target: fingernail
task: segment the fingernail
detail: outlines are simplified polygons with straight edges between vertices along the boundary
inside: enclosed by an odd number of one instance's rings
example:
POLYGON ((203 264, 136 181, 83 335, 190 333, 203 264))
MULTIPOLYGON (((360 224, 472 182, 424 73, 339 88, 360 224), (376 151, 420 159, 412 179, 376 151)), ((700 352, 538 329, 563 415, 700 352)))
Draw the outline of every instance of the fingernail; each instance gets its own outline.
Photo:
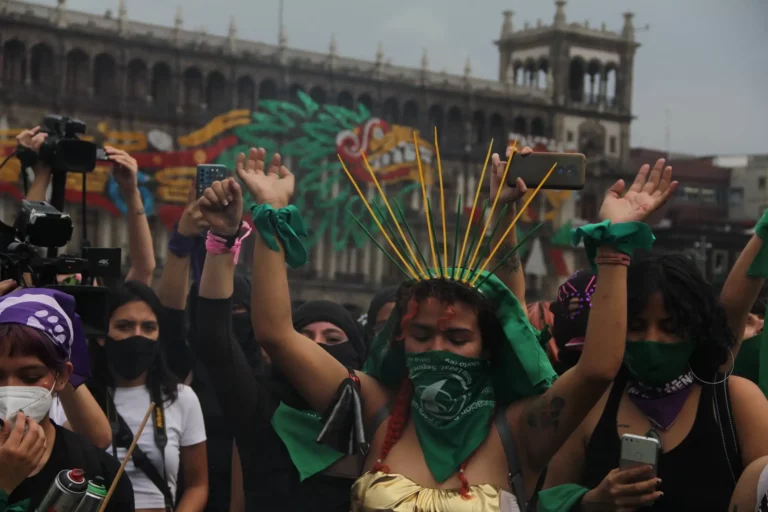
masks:
POLYGON ((224 207, 228 206, 229 202, 225 200, 224 202, 223 200, 223 206, 226 206, 224 207))

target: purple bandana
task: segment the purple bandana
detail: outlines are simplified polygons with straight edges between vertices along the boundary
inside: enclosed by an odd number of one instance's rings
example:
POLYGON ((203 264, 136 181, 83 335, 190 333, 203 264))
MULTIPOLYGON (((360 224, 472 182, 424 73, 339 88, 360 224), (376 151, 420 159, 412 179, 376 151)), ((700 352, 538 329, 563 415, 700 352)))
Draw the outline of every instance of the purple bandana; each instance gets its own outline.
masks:
POLYGON ((77 387, 90 377, 90 366, 86 341, 80 318, 75 312, 75 299, 71 296, 55 290, 38 288, 27 288, 17 290, 0 298, 0 324, 17 324, 24 325, 45 333, 58 349, 69 358, 75 368, 69 380, 73 386, 77 387))
POLYGON ((631 379, 627 391, 632 402, 649 418, 653 425, 663 430, 667 430, 675 421, 692 389, 694 377, 691 371, 668 383, 664 388, 649 388, 631 379))

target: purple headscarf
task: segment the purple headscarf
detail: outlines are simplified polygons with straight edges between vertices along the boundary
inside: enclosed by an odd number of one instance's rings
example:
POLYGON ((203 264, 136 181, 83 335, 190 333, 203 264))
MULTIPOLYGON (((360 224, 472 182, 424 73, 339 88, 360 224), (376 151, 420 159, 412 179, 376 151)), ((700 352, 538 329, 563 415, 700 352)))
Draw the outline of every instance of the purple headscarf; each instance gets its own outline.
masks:
POLYGON ((45 333, 61 353, 67 356, 74 366, 74 370, 69 380, 75 388, 90 378, 90 366, 86 341, 80 318, 75 312, 75 298, 56 290, 39 288, 27 288, 17 290, 0 298, 0 324, 20 324, 45 333))

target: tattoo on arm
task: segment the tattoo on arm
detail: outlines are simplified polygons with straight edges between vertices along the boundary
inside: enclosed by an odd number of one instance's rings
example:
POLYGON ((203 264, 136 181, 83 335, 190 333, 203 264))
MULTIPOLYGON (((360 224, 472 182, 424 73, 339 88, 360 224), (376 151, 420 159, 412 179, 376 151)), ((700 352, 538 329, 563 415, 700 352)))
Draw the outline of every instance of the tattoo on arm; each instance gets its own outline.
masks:
POLYGON ((617 423, 617 428, 630 428, 630 425, 627 424, 617 423))
POLYGON ((554 396, 548 402, 540 401, 539 404, 533 405, 527 416, 527 423, 530 428, 552 428, 556 429, 559 426, 560 416, 565 405, 565 400, 560 397, 554 396))
POLYGON ((518 253, 515 249, 515 243, 503 242, 496 254, 497 261, 507 256, 510 252, 514 250, 514 253, 510 256, 502 263, 501 267, 510 272, 519 272, 521 265, 521 261, 518 253))

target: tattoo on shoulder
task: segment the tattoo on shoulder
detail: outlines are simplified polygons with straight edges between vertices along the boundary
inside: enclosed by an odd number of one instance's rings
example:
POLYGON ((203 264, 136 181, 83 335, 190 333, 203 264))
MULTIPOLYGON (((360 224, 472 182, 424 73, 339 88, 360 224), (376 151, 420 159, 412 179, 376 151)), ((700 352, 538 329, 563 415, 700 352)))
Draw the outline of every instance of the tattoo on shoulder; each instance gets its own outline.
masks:
POLYGON ((621 423, 617 423, 617 428, 630 428, 630 425, 628 424, 621 423))
POLYGON ((551 398, 547 403, 543 399, 537 404, 532 406, 530 411, 527 416, 527 423, 529 427, 536 428, 552 428, 556 429, 559 425, 560 417, 566 401, 562 398, 556 396, 551 398))
POLYGON ((514 251, 513 254, 506 259, 501 266, 506 270, 510 272, 516 272, 520 270, 521 262, 519 254, 515 248, 515 244, 504 242, 499 248, 496 254, 497 261, 507 256, 510 252, 514 251))

